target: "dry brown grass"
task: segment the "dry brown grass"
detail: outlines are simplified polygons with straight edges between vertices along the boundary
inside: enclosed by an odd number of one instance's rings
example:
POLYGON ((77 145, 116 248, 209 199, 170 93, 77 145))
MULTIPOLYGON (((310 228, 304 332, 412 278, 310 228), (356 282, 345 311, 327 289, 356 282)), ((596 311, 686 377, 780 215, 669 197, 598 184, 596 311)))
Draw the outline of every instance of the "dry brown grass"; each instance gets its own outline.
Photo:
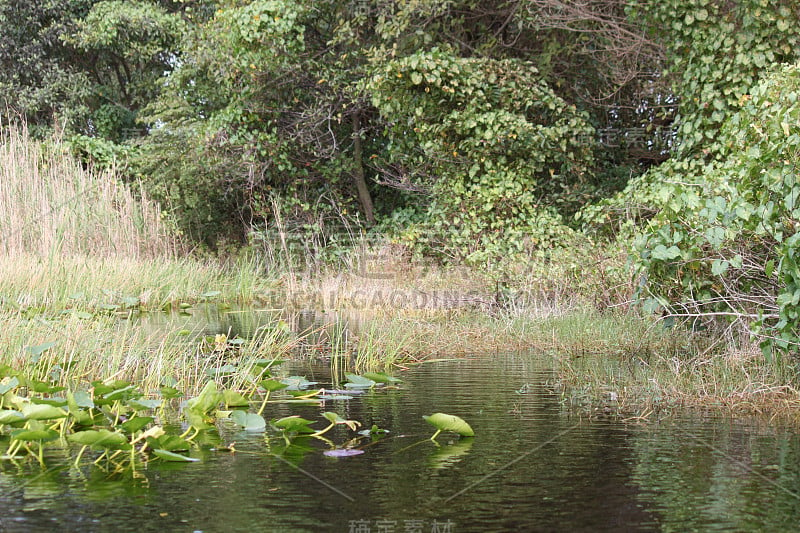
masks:
POLYGON ((146 198, 140 188, 122 183, 113 171, 85 170, 77 160, 66 153, 67 148, 56 140, 47 143, 31 140, 25 130, 0 123, 0 251, 6 258, 24 254, 42 257, 90 254, 95 257, 125 257, 130 259, 174 256, 176 244, 163 221, 158 205, 146 198))

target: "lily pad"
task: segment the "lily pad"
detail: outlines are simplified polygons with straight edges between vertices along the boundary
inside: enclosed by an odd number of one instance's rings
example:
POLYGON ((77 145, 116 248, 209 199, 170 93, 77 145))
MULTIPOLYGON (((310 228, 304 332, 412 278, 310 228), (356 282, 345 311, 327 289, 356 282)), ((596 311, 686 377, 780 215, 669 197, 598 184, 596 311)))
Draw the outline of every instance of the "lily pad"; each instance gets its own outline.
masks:
POLYGON ((307 388, 317 384, 319 382, 309 381, 303 376, 290 376, 285 378, 281 379, 281 382, 287 385, 287 390, 299 390, 307 388))
POLYGON ((53 397, 45 398, 31 397, 30 400, 32 404, 37 404, 48 405, 56 407, 63 407, 67 406, 67 399, 62 397, 53 397))
POLYGON ((339 394, 322 394, 315 397, 321 400, 349 400, 355 397, 351 395, 339 394))
POLYGON ((230 419, 247 431, 263 431, 266 427, 266 422, 263 417, 257 414, 239 410, 231 412, 230 419))
POLYGON ((166 451, 185 451, 189 450, 191 445, 185 440, 176 435, 163 434, 157 437, 147 437, 147 442, 151 449, 160 449, 166 451))
POLYGON ((266 390, 271 392, 287 388, 289 386, 287 383, 274 379, 263 380, 259 381, 259 385, 266 390))
POLYGON ((363 450, 355 449, 334 449, 332 450, 327 450, 323 452, 324 455, 332 457, 347 457, 359 455, 363 454, 364 452, 363 450))
POLYGON ((159 399, 132 399, 127 402, 128 406, 129 406, 135 410, 141 410, 156 409, 162 406, 163 400, 159 399))
POLYGON ((176 453, 167 450, 159 449, 154 449, 153 452, 156 456, 166 461, 177 462, 198 462, 199 459, 190 457, 176 453))

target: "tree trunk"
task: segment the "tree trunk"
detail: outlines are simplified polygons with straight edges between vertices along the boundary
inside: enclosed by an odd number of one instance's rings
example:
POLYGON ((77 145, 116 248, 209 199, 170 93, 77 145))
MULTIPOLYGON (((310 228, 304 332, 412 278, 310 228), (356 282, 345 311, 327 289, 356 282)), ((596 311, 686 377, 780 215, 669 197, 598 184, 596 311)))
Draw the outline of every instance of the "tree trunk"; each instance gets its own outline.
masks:
POLYGON ((354 146, 354 166, 355 170, 353 176, 358 194, 359 202, 367 223, 371 227, 375 222, 372 199, 367 186, 362 159, 362 146, 360 134, 360 112, 356 111, 353 115, 352 121, 354 146))

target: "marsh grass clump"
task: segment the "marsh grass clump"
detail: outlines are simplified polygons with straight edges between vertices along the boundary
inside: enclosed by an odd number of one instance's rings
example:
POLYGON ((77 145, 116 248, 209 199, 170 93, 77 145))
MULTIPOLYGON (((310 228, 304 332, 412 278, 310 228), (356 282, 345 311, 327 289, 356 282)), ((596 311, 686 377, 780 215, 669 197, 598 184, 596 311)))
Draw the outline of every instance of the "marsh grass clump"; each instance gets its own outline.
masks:
POLYGON ((66 146, 57 139, 46 142, 31 140, 24 128, 4 125, 0 140, 0 247, 5 257, 33 254, 40 258, 64 255, 92 255, 98 257, 146 258, 172 256, 178 249, 157 204, 149 200, 137 184, 125 184, 113 170, 84 169, 79 162, 68 154, 66 146))
POLYGON ((85 317, 75 314, 62 314, 27 318, 18 313, 4 311, 0 315, 6 327, 4 335, 0 336, 0 365, 25 372, 31 378, 71 389, 83 387, 94 381, 113 379, 134 382, 144 393, 151 394, 167 383, 192 393, 210 378, 224 378, 219 369, 233 369, 228 385, 235 388, 248 388, 247 378, 258 362, 274 360, 288 356, 299 343, 298 336, 279 328, 267 326, 261 328, 247 341, 226 338, 225 334, 216 346, 202 341, 200 332, 149 330, 134 320, 121 320, 115 315, 85 317))
POLYGON ((556 386, 566 403, 591 409, 644 417, 675 408, 708 408, 741 413, 788 413, 800 406, 800 389, 797 383, 797 361, 789 358, 766 365, 756 342, 742 343, 742 335, 736 335, 738 342, 719 343, 712 332, 697 333, 687 329, 661 327, 663 332, 637 343, 638 350, 598 353, 565 352, 554 359, 559 378, 556 386))

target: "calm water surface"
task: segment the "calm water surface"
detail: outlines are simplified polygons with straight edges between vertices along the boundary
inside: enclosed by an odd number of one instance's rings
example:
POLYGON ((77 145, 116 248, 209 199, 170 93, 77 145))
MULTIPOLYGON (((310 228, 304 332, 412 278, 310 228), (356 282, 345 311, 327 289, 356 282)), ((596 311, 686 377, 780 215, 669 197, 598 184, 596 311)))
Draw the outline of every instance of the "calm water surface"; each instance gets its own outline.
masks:
MULTIPOLYGON (((202 463, 168 464, 156 461, 132 475, 110 476, 85 464, 79 470, 68 464, 67 451, 51 451, 46 472, 31 464, 0 463, 0 531, 158 531, 171 532, 290 531, 393 532, 584 531, 792 531, 800 527, 800 431, 765 423, 686 413, 640 423, 608 418, 588 418, 566 408, 550 385, 554 380, 545 358, 532 354, 487 354, 480 357, 424 365, 400 374, 405 381, 399 390, 375 390, 349 400, 328 401, 324 406, 276 406, 264 414, 270 419, 297 413, 323 426, 321 412, 333 410, 348 418, 390 430, 389 438, 363 446, 364 454, 343 459, 324 456, 328 445, 316 439, 287 449, 279 437, 245 433, 221 422, 218 434, 208 435, 196 455, 202 463), (434 432, 421 416, 435 412, 455 413, 468 421, 477 433, 473 440, 439 436, 439 447, 427 438, 434 432), (213 451, 212 447, 236 441, 236 453, 213 451)), ((284 372, 329 384, 329 368, 318 362, 286 362, 284 372)), ((354 434, 343 428, 326 435, 337 445, 345 444, 354 434)))

